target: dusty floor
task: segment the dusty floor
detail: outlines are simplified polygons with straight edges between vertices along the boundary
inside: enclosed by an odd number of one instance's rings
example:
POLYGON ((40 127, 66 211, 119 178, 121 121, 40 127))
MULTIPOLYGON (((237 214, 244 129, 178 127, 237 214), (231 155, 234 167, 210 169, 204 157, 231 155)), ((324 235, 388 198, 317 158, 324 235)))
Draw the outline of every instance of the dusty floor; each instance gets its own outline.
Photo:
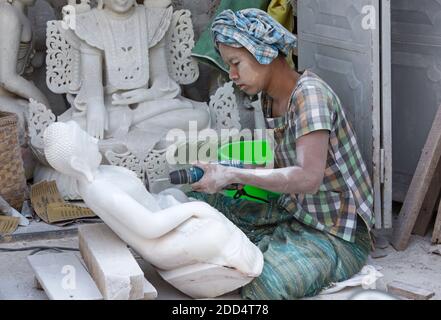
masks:
MULTIPOLYGON (((376 285, 378 290, 385 290, 387 283, 396 280, 434 291, 436 295, 431 299, 441 299, 441 255, 428 253, 431 246, 429 235, 425 238, 413 236, 407 250, 403 252, 397 252, 390 246, 385 249, 386 257, 375 259, 370 258, 368 263, 377 267, 384 276, 377 281, 376 285)), ((26 257, 31 251, 8 253, 0 252, 0 299, 47 299, 46 293, 35 288, 34 276, 26 257)), ((148 279, 156 288, 158 292, 158 299, 189 299, 189 298, 161 280, 157 274, 148 263, 138 260, 148 279)), ((77 236, 53 240, 25 241, 10 243, 1 243, 0 248, 16 248, 32 246, 57 246, 77 248, 78 244, 77 236)), ((309 299, 348 299, 356 292, 361 290, 360 286, 328 295, 321 295, 309 299)), ((220 298, 239 299, 238 294, 231 294, 220 298)))
MULTIPOLYGON (((388 256, 374 259, 370 255, 368 264, 376 267, 383 276, 376 281, 376 289, 387 292, 387 284, 393 281, 398 281, 421 288, 432 291, 436 294, 430 299, 435 300, 441 300, 441 255, 428 253, 431 247, 430 236, 423 237, 417 236, 412 236, 408 248, 404 251, 398 253, 390 244, 384 251, 388 256)), ((320 295, 312 299, 348 299, 356 292, 363 290, 359 287, 350 290, 346 290, 332 295, 320 295)))
MULTIPOLYGON (((44 300, 48 299, 44 291, 37 289, 33 272, 27 260, 27 255, 33 251, 20 251, 18 252, 0 252, 0 300, 44 300)), ((148 280, 158 290, 158 299, 169 300, 179 299, 181 300, 190 299, 189 297, 180 292, 164 281, 159 276, 150 265, 141 259, 137 259, 148 280)), ((61 239, 30 241, 23 241, 11 243, 0 243, 0 248, 17 248, 43 246, 54 246, 61 247, 78 248, 78 238, 75 236, 61 239)), ((225 299, 239 299, 238 294, 230 294, 220 298, 225 299)), ((43 251, 36 254, 44 254, 54 251, 43 251)))
POLYGON ((379 271, 385 275, 381 282, 387 283, 393 280, 397 280, 419 287, 433 291, 435 295, 432 299, 441 300, 441 255, 428 253, 431 246, 430 240, 431 238, 431 232, 427 237, 413 236, 407 249, 402 252, 398 252, 390 246, 386 249, 387 257, 376 259, 371 259, 372 264, 384 268, 379 271))

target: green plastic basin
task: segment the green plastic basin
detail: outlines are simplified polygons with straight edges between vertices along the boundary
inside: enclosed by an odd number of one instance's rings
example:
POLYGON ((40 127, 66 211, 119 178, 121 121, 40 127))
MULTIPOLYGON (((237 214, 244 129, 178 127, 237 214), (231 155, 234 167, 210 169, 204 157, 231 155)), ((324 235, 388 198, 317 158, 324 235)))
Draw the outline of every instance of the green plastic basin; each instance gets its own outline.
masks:
MULTIPOLYGON (((255 140, 251 141, 239 141, 223 145, 218 150, 218 160, 240 160, 243 164, 263 166, 273 162, 274 158, 273 152, 266 140, 255 140)), ((243 194, 240 198, 255 202, 264 203, 272 199, 279 197, 280 193, 273 192, 250 185, 244 185, 244 192, 252 197, 243 194)), ((224 190, 224 195, 231 197, 235 197, 237 190, 224 190)))

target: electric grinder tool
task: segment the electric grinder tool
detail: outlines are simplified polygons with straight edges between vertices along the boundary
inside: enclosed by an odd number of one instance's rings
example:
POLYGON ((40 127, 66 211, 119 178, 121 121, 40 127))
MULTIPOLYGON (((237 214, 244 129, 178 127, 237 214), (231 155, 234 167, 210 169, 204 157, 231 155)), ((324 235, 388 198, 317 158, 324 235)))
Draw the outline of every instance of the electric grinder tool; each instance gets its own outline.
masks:
MULTIPOLYGON (((191 168, 177 170, 170 172, 168 180, 171 184, 179 185, 186 184, 192 184, 202 179, 204 172, 202 169, 196 166, 189 167, 191 168)), ((228 161, 220 161, 214 163, 226 166, 240 168, 244 168, 243 162, 239 161, 230 160, 228 161)))

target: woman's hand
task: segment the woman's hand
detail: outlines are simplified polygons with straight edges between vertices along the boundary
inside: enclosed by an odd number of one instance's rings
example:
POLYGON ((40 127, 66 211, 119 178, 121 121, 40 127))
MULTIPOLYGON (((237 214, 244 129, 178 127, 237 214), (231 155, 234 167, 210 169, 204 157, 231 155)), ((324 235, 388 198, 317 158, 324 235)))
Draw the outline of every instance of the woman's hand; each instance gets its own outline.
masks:
POLYGON ((204 175, 202 179, 195 183, 191 185, 194 191, 212 194, 216 193, 222 190, 226 186, 232 183, 232 177, 230 168, 217 164, 198 163, 194 165, 198 167, 204 171, 204 175))

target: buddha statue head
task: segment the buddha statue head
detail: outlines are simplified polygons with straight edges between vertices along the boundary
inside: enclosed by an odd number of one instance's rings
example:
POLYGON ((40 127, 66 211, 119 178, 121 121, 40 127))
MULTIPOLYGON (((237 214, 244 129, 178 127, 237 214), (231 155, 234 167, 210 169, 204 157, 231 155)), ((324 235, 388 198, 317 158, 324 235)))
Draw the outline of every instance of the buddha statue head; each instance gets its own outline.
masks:
POLYGON ((90 182, 93 180, 93 173, 101 163, 102 157, 99 151, 98 140, 92 137, 79 127, 77 123, 73 121, 67 122, 57 122, 53 123, 45 130, 44 137, 44 150, 46 158, 50 165, 59 172, 78 179, 85 179, 90 182))

